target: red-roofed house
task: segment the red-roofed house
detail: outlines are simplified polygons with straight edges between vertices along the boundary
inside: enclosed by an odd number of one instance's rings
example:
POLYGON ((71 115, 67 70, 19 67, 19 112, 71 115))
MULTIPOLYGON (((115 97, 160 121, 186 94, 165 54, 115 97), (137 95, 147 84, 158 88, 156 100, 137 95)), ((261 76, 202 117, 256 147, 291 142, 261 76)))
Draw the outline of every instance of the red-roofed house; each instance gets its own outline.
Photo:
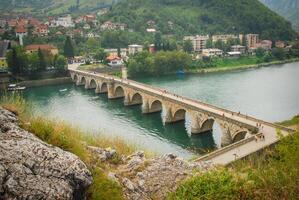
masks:
POLYGON ((52 45, 46 44, 31 44, 33 45, 29 45, 25 47, 26 52, 28 53, 32 53, 37 52, 40 48, 43 52, 44 51, 53 55, 57 55, 58 53, 58 49, 52 45))
POLYGON ((47 36, 49 32, 48 26, 44 24, 39 24, 41 25, 37 26, 36 31, 36 33, 40 36, 47 36))
POLYGON ((27 36, 28 33, 26 28, 23 26, 17 26, 15 30, 16 36, 19 37, 27 36))
POLYGON ((85 15, 84 17, 83 15, 83 20, 86 22, 92 22, 97 18, 93 15, 85 15))
POLYGON ((38 19, 34 18, 30 18, 28 24, 32 26, 36 27, 42 24, 38 19))

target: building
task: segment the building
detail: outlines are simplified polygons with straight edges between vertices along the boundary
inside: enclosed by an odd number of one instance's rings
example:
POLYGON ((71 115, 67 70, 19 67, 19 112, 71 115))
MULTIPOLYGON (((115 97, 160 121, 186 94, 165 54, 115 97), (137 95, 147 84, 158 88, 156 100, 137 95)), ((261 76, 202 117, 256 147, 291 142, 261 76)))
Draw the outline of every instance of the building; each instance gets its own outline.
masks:
POLYGON ((126 58, 127 56, 127 52, 129 51, 125 48, 121 48, 120 50, 120 54, 121 58, 126 58))
POLYGON ((86 23, 85 25, 84 23, 83 29, 87 30, 91 29, 91 26, 90 25, 86 23))
POLYGON ((17 26, 15 30, 16 36, 17 37, 23 36, 21 37, 26 36, 28 35, 27 29, 23 26, 17 26))
POLYGON ((155 53, 155 45, 154 44, 150 44, 149 49, 149 53, 155 53))
POLYGON ((201 51, 206 48, 206 44, 208 39, 209 39, 209 36, 207 35, 205 36, 198 35, 194 36, 186 36, 184 37, 184 41, 190 40, 192 43, 194 52, 195 51, 201 51))
POLYGON ((84 15, 83 17, 83 21, 88 22, 94 22, 92 21, 96 20, 96 16, 94 15, 84 15))
POLYGON ((213 35, 212 38, 212 42, 214 43, 218 41, 223 41, 221 42, 227 43, 228 40, 233 39, 238 39, 238 36, 236 36, 231 34, 227 34, 225 35, 213 35))
POLYGON ((128 47, 128 51, 129 55, 134 55, 138 53, 143 51, 143 46, 142 45, 132 44, 134 45, 129 45, 128 47))
POLYGON ((4 41, 0 41, 0 68, 3 69, 3 68, 7 68, 6 55, 7 51, 11 49, 11 42, 8 40, 2 40, 4 41))
POLYGON ((149 33, 156 33, 156 29, 154 28, 149 28, 145 30, 149 33))
POLYGON ((261 48, 265 50, 271 50, 272 46, 272 41, 268 40, 263 40, 259 43, 258 43, 256 47, 259 48, 261 48))
POLYGON ((246 51, 246 47, 241 45, 234 45, 232 46, 231 47, 231 52, 241 52, 241 54, 244 54, 246 51))
POLYGON ((105 49, 104 52, 107 53, 108 58, 110 56, 116 56, 114 57, 118 56, 118 50, 116 49, 105 49))
POLYGON ((233 51, 235 52, 227 52, 227 55, 231 58, 239 58, 240 57, 242 53, 238 51, 233 51))
POLYGON ((100 27, 100 28, 102 31, 109 30, 125 30, 125 29, 127 25, 122 23, 114 23, 110 21, 107 21, 103 23, 100 27))
POLYGON ((55 20, 51 19, 49 23, 50 27, 57 27, 62 26, 60 27, 68 28, 75 27, 75 25, 72 20, 72 17, 69 15, 68 15, 64 17, 60 17, 55 20))
POLYGON ((259 35, 257 34, 247 34, 245 38, 246 38, 246 44, 248 48, 257 48, 258 45, 257 45, 259 42, 259 35))
POLYGON ((48 26, 44 24, 40 24, 40 25, 36 27, 36 33, 40 36, 47 36, 49 32, 49 30, 48 26))
POLYGON ((123 63, 122 59, 117 56, 109 56, 105 59, 110 62, 107 64, 112 67, 122 66, 123 64, 123 63))
POLYGON ((203 49, 202 51, 202 55, 205 57, 221 57, 223 55, 223 51, 219 49, 213 48, 209 48, 211 49, 203 49))
POLYGON ((58 55, 58 53, 59 53, 57 48, 52 45, 46 44, 35 44, 33 45, 29 45, 25 47, 26 53, 31 53, 38 52, 39 48, 42 51, 46 52, 54 56, 54 55, 58 55))
POLYGON ((19 43, 22 47, 23 45, 23 37, 28 35, 27 29, 23 26, 17 26, 15 30, 16 36, 17 37, 19 38, 19 43))
POLYGON ((275 43, 275 47, 278 48, 285 48, 285 43, 282 41, 276 41, 275 43))

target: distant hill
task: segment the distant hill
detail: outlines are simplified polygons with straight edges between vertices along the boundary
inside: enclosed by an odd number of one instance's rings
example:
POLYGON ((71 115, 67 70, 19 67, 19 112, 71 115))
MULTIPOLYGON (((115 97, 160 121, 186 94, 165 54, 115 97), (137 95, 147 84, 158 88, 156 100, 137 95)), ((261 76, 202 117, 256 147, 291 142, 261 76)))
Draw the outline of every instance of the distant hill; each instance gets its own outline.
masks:
MULTIPOLYGON (((77 0, 0 0, 0 10, 4 11, 27 12, 32 12, 33 14, 37 14, 44 13, 49 15, 56 14, 62 14, 70 12, 74 12, 77 7, 77 0)), ((111 6, 112 3, 117 2, 117 0, 79 0, 79 12, 87 12, 95 10, 104 7, 111 6)))
POLYGON ((299 1, 297 0, 261 0, 261 2, 262 2, 270 8, 278 13, 283 16, 291 22, 292 22, 294 28, 299 32, 299 1))
POLYGON ((257 0, 171 0, 123 0, 115 5, 109 13, 107 19, 128 24, 128 26, 136 31, 145 31, 149 26, 147 22, 152 26, 155 27, 163 33, 186 35, 186 34, 229 33, 260 33, 262 38, 290 40, 297 35, 289 22, 269 9, 257 0), (154 26, 151 21, 155 22, 154 26))

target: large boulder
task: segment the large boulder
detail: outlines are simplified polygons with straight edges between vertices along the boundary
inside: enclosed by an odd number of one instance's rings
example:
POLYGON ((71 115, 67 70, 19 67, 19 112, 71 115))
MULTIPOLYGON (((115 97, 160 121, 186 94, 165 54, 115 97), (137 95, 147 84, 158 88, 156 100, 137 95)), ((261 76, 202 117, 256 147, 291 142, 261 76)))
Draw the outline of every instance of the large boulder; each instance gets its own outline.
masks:
POLYGON ((85 199, 87 189, 92 182, 92 177, 90 172, 82 161, 75 155, 43 142, 32 134, 22 129, 18 125, 18 120, 14 114, 4 109, 0 108, 0 199, 26 199, 30 200, 41 199, 79 199, 85 199))

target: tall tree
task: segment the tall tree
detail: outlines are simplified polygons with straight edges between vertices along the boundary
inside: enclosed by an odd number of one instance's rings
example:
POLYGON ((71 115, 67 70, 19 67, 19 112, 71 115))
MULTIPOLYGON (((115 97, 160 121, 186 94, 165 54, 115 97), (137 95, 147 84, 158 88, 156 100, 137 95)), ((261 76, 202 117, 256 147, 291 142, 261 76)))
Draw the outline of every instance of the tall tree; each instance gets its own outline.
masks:
POLYGON ((186 52, 191 53, 193 50, 193 45, 191 41, 190 40, 186 40, 185 42, 184 40, 183 46, 183 50, 186 52))
POLYGON ((67 37, 64 45, 64 55, 68 58, 73 58, 75 54, 74 53, 74 47, 72 43, 71 39, 68 35, 67 37))
POLYGON ((44 70, 46 69, 47 65, 44 54, 43 53, 39 47, 38 52, 39 66, 39 70, 43 71, 44 70))

